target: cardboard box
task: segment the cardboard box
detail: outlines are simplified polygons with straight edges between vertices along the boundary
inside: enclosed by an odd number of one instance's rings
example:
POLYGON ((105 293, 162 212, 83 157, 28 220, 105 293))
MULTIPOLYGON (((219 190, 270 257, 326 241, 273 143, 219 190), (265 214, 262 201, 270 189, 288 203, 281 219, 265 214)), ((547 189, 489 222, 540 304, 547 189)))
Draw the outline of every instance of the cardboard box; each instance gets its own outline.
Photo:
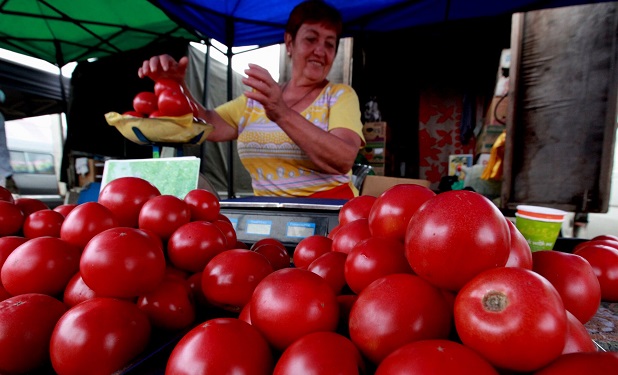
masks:
POLYGON ((361 188, 360 195, 370 195, 378 197, 381 194, 386 190, 393 186, 400 184, 415 184, 423 186, 429 188, 431 182, 427 180, 412 179, 380 176, 368 175, 365 179, 361 188))
POLYGON ((388 131, 386 122, 368 122, 363 125, 363 133, 367 146, 376 147, 384 147, 387 140, 387 131, 388 131))

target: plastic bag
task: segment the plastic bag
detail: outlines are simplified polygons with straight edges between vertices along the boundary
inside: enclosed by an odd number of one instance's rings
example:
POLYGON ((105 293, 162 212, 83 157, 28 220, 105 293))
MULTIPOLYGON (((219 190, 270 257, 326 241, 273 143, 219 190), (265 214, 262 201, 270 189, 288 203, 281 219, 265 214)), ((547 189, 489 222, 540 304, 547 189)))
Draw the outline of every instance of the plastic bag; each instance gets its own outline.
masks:
POLYGON ((176 117, 143 118, 126 115, 122 115, 116 112, 109 112, 104 115, 108 124, 117 128, 120 133, 126 138, 138 144, 144 145, 153 144, 164 144, 168 143, 177 144, 201 144, 214 128, 211 124, 196 122, 192 114, 176 117))

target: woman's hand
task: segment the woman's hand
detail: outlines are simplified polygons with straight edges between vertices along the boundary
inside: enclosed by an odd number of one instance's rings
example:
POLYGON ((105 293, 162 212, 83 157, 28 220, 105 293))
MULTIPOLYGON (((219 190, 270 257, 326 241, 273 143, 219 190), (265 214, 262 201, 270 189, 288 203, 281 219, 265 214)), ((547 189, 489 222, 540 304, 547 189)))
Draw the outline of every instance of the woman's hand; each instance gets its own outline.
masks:
POLYGON ((155 81, 162 78, 172 79, 182 83, 184 80, 186 70, 189 62, 188 57, 184 56, 177 62, 174 58, 166 54, 154 56, 149 59, 144 61, 142 65, 138 70, 138 76, 141 78, 148 77, 155 81))
POLYGON ((276 122, 282 117, 285 111, 289 109, 283 100, 281 88, 266 69, 256 64, 249 64, 249 68, 244 71, 248 77, 242 79, 242 83, 254 89, 244 93, 249 98, 258 101, 263 105, 266 115, 271 121, 276 122))

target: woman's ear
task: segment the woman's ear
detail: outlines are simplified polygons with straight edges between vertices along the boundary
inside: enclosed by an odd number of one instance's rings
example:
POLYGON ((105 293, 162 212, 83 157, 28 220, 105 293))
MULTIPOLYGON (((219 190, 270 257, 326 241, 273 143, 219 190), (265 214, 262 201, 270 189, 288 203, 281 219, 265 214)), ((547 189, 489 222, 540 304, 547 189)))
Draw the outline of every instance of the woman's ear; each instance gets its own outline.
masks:
POLYGON ((293 41, 291 34, 287 33, 284 33, 284 41, 288 56, 291 56, 293 41))

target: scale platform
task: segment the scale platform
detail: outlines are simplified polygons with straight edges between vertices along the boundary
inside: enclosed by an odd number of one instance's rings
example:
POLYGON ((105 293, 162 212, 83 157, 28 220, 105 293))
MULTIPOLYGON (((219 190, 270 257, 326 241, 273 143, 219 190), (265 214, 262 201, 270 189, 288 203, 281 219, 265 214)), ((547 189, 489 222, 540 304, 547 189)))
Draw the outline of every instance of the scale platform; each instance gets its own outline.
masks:
POLYGON ((282 242, 289 250, 293 250, 298 242, 311 235, 327 235, 338 223, 339 210, 348 201, 337 199, 296 198, 266 197, 251 197, 220 200, 220 210, 222 214, 229 218, 235 228, 238 240, 250 245, 264 238, 274 238, 282 242))

